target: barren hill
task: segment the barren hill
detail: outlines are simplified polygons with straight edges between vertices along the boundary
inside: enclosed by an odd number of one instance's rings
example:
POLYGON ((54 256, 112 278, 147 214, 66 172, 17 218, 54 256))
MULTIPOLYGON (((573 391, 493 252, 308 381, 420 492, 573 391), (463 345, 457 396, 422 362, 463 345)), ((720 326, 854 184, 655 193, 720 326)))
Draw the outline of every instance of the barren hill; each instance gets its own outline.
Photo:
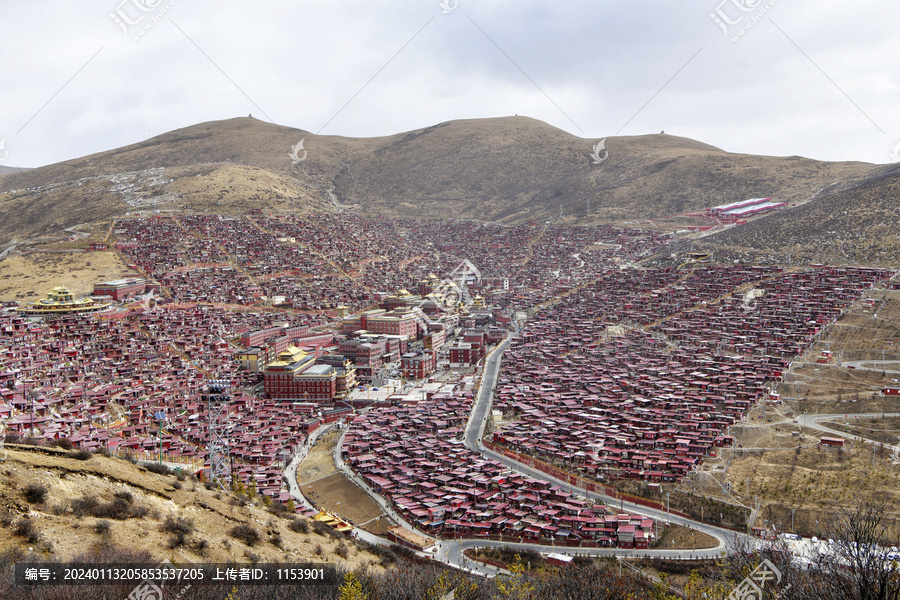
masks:
POLYGON ((513 223, 531 219, 560 218, 581 223, 662 217, 741 199, 766 195, 804 201, 824 188, 821 197, 884 175, 893 167, 849 162, 831 163, 795 157, 774 157, 733 154, 690 139, 663 134, 607 138, 608 159, 596 165, 589 155, 598 140, 580 138, 525 116, 447 122, 414 131, 374 139, 326 136, 246 118, 204 123, 176 130, 133 145, 0 178, 0 210, 11 217, 0 223, 0 244, 16 236, 44 234, 79 223, 94 221, 135 209, 154 208, 236 211, 254 207, 318 211, 354 206, 363 213, 425 217, 448 216, 513 223), (302 138, 303 146, 294 162, 289 152, 302 138))
POLYGON ((793 261, 804 263, 814 262, 834 264, 866 264, 892 266, 900 265, 900 165, 891 165, 879 171, 877 175, 810 202, 708 237, 697 246, 715 251, 718 258, 743 255, 756 261, 764 260, 764 256, 779 257, 791 255, 793 261))
POLYGON ((148 553, 148 560, 182 562, 301 562, 311 560, 329 562, 349 568, 368 568, 381 571, 381 559, 338 533, 331 534, 327 527, 286 511, 282 505, 266 507, 262 497, 249 493, 234 494, 206 487, 190 477, 159 474, 125 460, 49 447, 7 445, 0 468, 0 553, 34 554, 64 561, 111 544, 148 553))
POLYGON ((0 165, 0 178, 4 175, 24 171, 28 169, 0 165))

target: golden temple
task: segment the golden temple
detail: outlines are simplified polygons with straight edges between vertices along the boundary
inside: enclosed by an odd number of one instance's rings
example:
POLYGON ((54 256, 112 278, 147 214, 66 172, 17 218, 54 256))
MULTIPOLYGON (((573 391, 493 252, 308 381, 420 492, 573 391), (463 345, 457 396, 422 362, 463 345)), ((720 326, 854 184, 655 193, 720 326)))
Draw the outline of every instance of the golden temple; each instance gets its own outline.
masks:
POLYGON ((21 313, 27 316, 59 315, 100 311, 109 307, 111 303, 100 304, 89 298, 75 300, 73 294, 65 287, 60 286, 53 288, 46 299, 42 299, 17 309, 21 313))

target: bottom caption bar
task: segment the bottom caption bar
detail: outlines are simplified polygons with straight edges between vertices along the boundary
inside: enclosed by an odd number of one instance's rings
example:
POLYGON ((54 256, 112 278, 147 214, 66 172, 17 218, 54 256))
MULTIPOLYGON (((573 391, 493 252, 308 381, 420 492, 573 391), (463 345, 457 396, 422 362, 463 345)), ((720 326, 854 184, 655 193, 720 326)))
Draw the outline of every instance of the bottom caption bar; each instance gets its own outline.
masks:
POLYGON ((145 584, 159 588, 166 585, 190 584, 195 585, 233 583, 248 585, 337 585, 339 581, 334 565, 313 563, 223 564, 189 564, 177 565, 167 562, 161 564, 141 563, 16 563, 15 568, 15 581, 17 585, 100 585, 145 584))

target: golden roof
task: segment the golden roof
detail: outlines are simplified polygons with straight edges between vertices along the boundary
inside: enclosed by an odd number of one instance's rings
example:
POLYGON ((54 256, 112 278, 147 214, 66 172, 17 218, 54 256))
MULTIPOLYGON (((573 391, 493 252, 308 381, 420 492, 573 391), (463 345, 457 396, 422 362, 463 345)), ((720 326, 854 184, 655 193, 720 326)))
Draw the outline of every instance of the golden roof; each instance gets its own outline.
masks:
POLYGON ((300 361, 307 357, 308 353, 291 344, 284 350, 277 355, 275 360, 271 361, 267 366, 286 366, 300 361))
POLYGON ((26 307, 16 309, 23 314, 34 316, 44 314, 62 314, 78 312, 91 312, 101 310, 109 307, 110 303, 99 304, 88 298, 76 300, 71 292, 65 286, 57 286, 52 289, 47 298, 30 303, 26 307))

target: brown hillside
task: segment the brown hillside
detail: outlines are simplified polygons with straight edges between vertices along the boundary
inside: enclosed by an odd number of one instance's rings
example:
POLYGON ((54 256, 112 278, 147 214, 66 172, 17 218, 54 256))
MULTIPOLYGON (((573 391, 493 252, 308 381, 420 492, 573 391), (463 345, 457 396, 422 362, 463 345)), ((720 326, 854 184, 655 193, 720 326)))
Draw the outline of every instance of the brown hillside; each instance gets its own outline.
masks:
POLYGON ((890 266, 900 265, 900 165, 890 165, 884 172, 853 187, 788 210, 772 214, 767 217, 704 239, 697 246, 715 251, 717 258, 741 255, 757 260, 765 256, 785 256, 790 252, 793 260, 802 263, 817 262, 835 264, 868 264, 890 266))
POLYGON ((592 222, 665 216, 755 196, 775 196, 804 199, 831 182, 864 176, 879 168, 859 163, 825 163, 797 157, 781 158, 731 154, 693 140, 663 134, 606 139, 609 159, 595 166, 589 155, 596 140, 580 139, 541 122, 523 117, 458 121, 383 139, 384 147, 372 153, 357 153, 336 177, 336 191, 343 203, 358 203, 371 210, 390 214, 424 216, 455 215, 476 219, 515 222, 533 218, 557 218, 561 212, 583 222, 592 222), (591 205, 590 219, 584 219, 588 199, 591 205))
POLYGON ((379 571, 380 559, 340 536, 317 532, 309 520, 283 512, 275 514, 259 499, 208 489, 191 478, 157 474, 124 460, 95 455, 86 460, 77 460, 77 453, 55 448, 6 446, 0 470, 0 550, 33 551, 58 560, 68 560, 92 548, 110 544, 147 551, 156 560, 170 559, 174 562, 297 562, 310 561, 335 563, 351 569, 369 567, 379 571), (259 536, 230 534, 234 526, 250 527, 259 536), (307 526, 292 525, 294 518, 307 526))
POLYGON ((733 154, 693 140, 664 134, 608 138, 609 159, 595 166, 589 155, 597 139, 583 139, 524 116, 446 122, 419 130, 378 138, 351 138, 318 135, 249 118, 204 123, 174 131, 121 148, 0 178, 0 209, 12 218, 0 222, 0 243, 22 236, 45 234, 77 223, 89 222, 140 208, 182 208, 200 210, 239 211, 255 205, 283 210, 293 202, 295 210, 335 209, 333 201, 372 214, 470 218, 514 223, 534 218, 594 222, 661 217, 755 196, 773 196, 804 201, 828 186, 823 197, 889 171, 891 167, 849 162, 830 163, 795 157, 771 157, 733 154), (295 165, 289 155, 293 145, 303 139, 306 159, 295 165))
MULTIPOLYGON (((137 210, 175 210, 212 211, 228 214, 261 207, 280 212, 299 211, 323 212, 333 209, 325 193, 316 192, 293 177, 260 168, 226 163, 150 168, 128 165, 126 171, 109 171, 99 166, 107 163, 98 158, 98 169, 92 172, 90 167, 79 168, 75 173, 76 179, 51 179, 48 185, 25 173, 6 176, 0 180, 0 206, 4 218, 0 223, 0 245, 16 240, 20 242, 39 236, 59 235, 63 229, 78 224, 96 222, 137 210)), ((47 167, 51 174, 57 172, 56 166, 47 167)))

